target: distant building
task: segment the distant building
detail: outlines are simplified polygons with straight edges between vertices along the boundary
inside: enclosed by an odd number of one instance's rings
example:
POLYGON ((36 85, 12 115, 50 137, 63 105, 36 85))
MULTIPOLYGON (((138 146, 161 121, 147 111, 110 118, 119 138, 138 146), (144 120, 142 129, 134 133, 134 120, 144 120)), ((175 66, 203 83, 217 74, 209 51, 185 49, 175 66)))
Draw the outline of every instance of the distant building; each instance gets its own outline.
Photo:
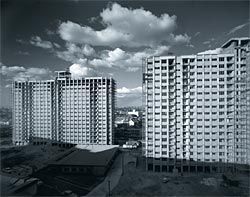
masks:
POLYGON ((135 125, 135 121, 132 119, 130 119, 128 123, 130 127, 131 126, 134 126, 135 125))
POLYGON ((112 78, 100 77, 89 77, 78 79, 73 79, 68 71, 59 71, 56 80, 36 81, 15 81, 13 84, 13 144, 18 145, 24 145, 29 143, 35 138, 40 138, 49 139, 53 141, 77 144, 113 144, 114 115, 115 101, 115 82, 112 78))
POLYGON ((117 127, 120 125, 126 124, 129 122, 124 118, 126 117, 116 117, 115 124, 116 128, 117 127))
POLYGON ((0 121, 0 125, 6 125, 6 126, 10 125, 10 122, 8 121, 0 121))
POLYGON ((249 154, 250 146, 249 108, 250 100, 249 76, 250 74, 250 38, 235 38, 224 44, 220 54, 203 54, 179 56, 171 56, 151 57, 146 59, 144 68, 143 87, 145 106, 144 150, 144 154, 147 158, 147 169, 155 171, 165 171, 172 172, 175 167, 180 171, 212 171, 221 172, 228 168, 232 170, 236 168, 234 164, 250 164, 249 154))
POLYGON ((128 141, 124 144, 123 145, 122 147, 125 148, 131 149, 139 147, 139 142, 137 141, 130 140, 128 141))
POLYGON ((134 115, 138 117, 139 115, 139 111, 136 111, 134 108, 133 111, 129 111, 128 114, 129 115, 134 115))

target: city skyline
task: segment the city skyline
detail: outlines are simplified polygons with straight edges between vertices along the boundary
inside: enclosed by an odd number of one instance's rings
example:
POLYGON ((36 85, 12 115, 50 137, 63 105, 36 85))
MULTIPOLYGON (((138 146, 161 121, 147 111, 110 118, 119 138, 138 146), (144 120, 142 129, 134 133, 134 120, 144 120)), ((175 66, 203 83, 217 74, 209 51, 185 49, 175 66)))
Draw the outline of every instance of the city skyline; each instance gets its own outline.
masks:
POLYGON ((122 2, 112 3, 104 1, 95 2, 83 1, 65 1, 61 2, 55 1, 34 1, 18 2, 14 0, 1 1, 2 28, 1 35, 1 98, 1 106, 10 106, 10 84, 13 79, 22 79, 26 77, 33 79, 52 79, 55 75, 54 71, 69 68, 78 76, 104 76, 113 77, 117 82, 118 101, 117 106, 141 105, 141 88, 142 80, 141 59, 154 55, 167 55, 170 51, 175 55, 187 55, 218 48, 226 41, 233 37, 243 37, 249 35, 249 26, 248 1, 236 2, 232 1, 224 2, 200 2, 196 1, 186 2, 157 1, 157 2, 148 1, 122 2))

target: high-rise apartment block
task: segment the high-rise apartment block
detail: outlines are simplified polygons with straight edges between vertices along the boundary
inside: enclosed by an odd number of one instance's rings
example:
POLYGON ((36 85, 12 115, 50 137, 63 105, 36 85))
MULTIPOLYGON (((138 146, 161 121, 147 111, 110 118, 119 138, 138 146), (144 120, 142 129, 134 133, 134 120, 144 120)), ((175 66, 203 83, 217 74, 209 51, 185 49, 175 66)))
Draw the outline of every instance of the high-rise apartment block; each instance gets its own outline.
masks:
POLYGON ((89 77, 78 79, 72 79, 70 73, 66 71, 58 72, 58 76, 55 80, 37 81, 17 81, 13 83, 13 143, 17 145, 24 145, 36 139, 48 139, 56 142, 60 142, 76 144, 113 144, 114 115, 115 99, 115 82, 112 78, 98 77, 89 77))
POLYGON ((235 164, 250 164, 250 129, 249 125, 250 115, 249 101, 250 97, 249 92, 250 58, 250 38, 238 38, 230 40, 223 45, 219 54, 204 54, 177 56, 172 56, 150 57, 145 60, 143 68, 143 86, 145 110, 144 137, 144 144, 143 142, 144 154, 147 159, 147 170, 172 172, 175 167, 179 172, 192 171, 213 171, 220 172, 228 169, 235 170, 235 164))

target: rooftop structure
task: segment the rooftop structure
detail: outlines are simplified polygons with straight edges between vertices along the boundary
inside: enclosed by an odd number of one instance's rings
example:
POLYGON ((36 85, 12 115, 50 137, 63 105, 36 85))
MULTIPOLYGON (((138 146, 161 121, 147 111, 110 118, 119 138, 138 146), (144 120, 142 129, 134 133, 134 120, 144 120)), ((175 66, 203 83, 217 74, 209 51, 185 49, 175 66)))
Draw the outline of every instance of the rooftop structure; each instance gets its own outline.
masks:
POLYGON ((92 145, 94 146, 90 146, 84 148, 84 146, 77 146, 72 148, 66 152, 59 155, 50 161, 49 164, 48 168, 50 169, 54 169, 55 171, 68 174, 68 173, 87 174, 92 174, 97 176, 101 176, 105 175, 112 164, 117 154, 118 148, 118 146, 110 145, 103 146, 99 145, 92 145))

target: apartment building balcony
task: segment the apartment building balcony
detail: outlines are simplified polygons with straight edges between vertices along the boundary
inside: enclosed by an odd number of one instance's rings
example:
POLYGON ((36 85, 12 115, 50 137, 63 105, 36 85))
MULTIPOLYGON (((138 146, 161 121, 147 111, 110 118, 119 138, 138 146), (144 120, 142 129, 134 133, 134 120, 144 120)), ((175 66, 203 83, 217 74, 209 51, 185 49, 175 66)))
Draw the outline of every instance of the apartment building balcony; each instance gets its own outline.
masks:
POLYGON ((176 86, 175 84, 169 84, 168 90, 169 89, 173 89, 174 88, 175 90, 176 86))
POLYGON ((231 89, 227 89, 227 95, 233 94, 234 93, 234 89, 229 90, 231 89))
POLYGON ((169 125, 175 125, 176 122, 174 121, 169 121, 169 125))
POLYGON ((185 139, 183 139, 183 145, 187 146, 188 144, 189 146, 189 140, 185 139))
POLYGON ((190 115, 183 115, 183 119, 186 120, 186 119, 190 119, 190 115))
POLYGON ((174 112, 169 112, 169 119, 175 119, 176 115, 174 112))
POLYGON ((169 84, 170 85, 175 85, 175 79, 170 79, 168 80, 169 84))
POLYGON ((231 121, 227 122, 227 126, 233 125, 232 126, 234 125, 234 121, 233 120, 229 120, 231 121))
POLYGON ((227 111, 227 116, 233 116, 234 115, 234 111, 227 111))
POLYGON ((151 153, 146 152, 146 156, 149 157, 153 157, 154 156, 153 153, 149 152, 151 153))
POLYGON ((227 104, 227 111, 231 111, 234 110, 234 104, 233 103, 231 104, 227 104))
POLYGON ((169 66, 169 72, 174 72, 175 71, 175 67, 173 66, 169 66))
POLYGON ((171 154, 175 154, 176 148, 172 147, 169 149, 169 153, 171 154))
POLYGON ((233 63, 230 63, 230 61, 227 65, 227 69, 230 70, 234 70, 234 68, 233 63))
POLYGON ((153 138, 153 134, 148 134, 147 137, 149 138, 153 138))
POLYGON ((183 73, 183 78, 186 79, 184 78, 189 78, 190 76, 190 74, 188 73, 183 73))
POLYGON ((183 128, 183 132, 189 132, 190 131, 190 127, 186 125, 184 125, 183 128))
POLYGON ((183 132, 183 138, 189 138, 190 136, 190 134, 185 132, 183 132))
POLYGON ((190 94, 186 92, 186 94, 184 91, 183 97, 184 99, 188 99, 190 96, 190 94))
POLYGON ((169 106, 175 106, 176 102, 172 99, 173 100, 169 101, 169 106))
POLYGON ((191 151, 190 150, 189 146, 185 146, 184 144, 183 149, 183 151, 187 152, 191 151))
MULTIPOLYGON (((175 157, 175 153, 171 153, 170 152, 169 157, 174 159, 175 157)), ((173 161, 172 160, 172 162, 173 162, 173 161)))
POLYGON ((229 98, 234 98, 234 93, 233 92, 229 94, 227 94, 228 99, 229 98))
POLYGON ((190 116, 190 112, 183 112, 183 116, 184 118, 188 118, 190 116))
POLYGON ((234 63, 234 58, 235 57, 231 56, 226 58, 228 63, 234 63))
POLYGON ((228 87, 227 88, 227 95, 230 95, 234 93, 234 87, 232 86, 228 87))
POLYGON ((169 112, 175 112, 176 108, 175 106, 170 106, 169 108, 169 112))
POLYGON ((176 121, 175 116, 171 117, 169 117, 169 121, 176 121))
POLYGON ((231 133, 226 135, 228 139, 233 139, 234 137, 235 136, 231 133))
POLYGON ((233 83, 229 84, 227 82, 227 89, 230 90, 234 90, 234 84, 233 83))
POLYGON ((183 72, 189 72, 189 67, 187 66, 183 66, 183 72))
POLYGON ((232 70, 227 70, 227 73, 228 77, 234 76, 234 71, 232 70))
POLYGON ((185 120, 184 122, 183 120, 183 125, 189 125, 190 123, 190 121, 189 120, 185 120))
POLYGON ((183 105, 185 106, 190 105, 190 100, 183 100, 183 105))
POLYGON ((234 76, 227 76, 227 82, 233 82, 234 76))
POLYGON ((189 112, 190 108, 189 106, 184 106, 183 108, 183 112, 189 112))
POLYGON ((170 93, 169 97, 169 101, 171 101, 175 99, 176 98, 176 94, 174 93, 170 93))
POLYGON ((189 85, 190 83, 189 79, 183 79, 183 85, 189 85))
POLYGON ((176 126, 174 125, 169 125, 169 133, 177 131, 176 130, 176 126))
POLYGON ((234 85, 234 80, 232 79, 233 80, 228 81, 230 80, 226 81, 227 86, 228 85, 234 85))
POLYGON ((169 140, 169 145, 171 151, 171 146, 175 146, 175 140, 169 140))
POLYGON ((172 73, 169 74, 169 79, 175 79, 176 75, 172 73))
POLYGON ((170 95, 174 93, 175 93, 176 89, 174 85, 173 87, 169 87, 169 91, 170 95))
POLYGON ((189 92, 190 91, 189 87, 184 87, 183 85, 183 92, 189 92))

